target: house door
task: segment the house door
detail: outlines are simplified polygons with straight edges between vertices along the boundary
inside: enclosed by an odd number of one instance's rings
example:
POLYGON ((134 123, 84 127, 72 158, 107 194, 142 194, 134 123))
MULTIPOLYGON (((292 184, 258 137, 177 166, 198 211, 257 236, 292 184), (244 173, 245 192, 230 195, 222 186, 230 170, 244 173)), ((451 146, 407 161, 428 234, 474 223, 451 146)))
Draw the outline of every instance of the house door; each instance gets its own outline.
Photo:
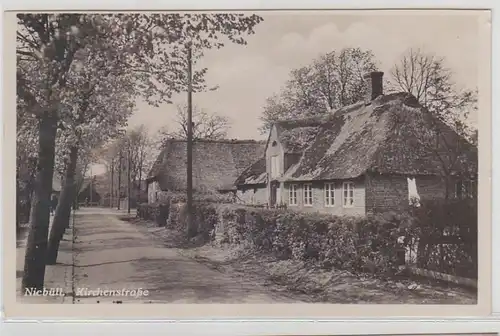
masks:
POLYGON ((276 182, 271 182, 270 190, 271 194, 270 201, 270 206, 275 206, 276 204, 277 199, 277 195, 278 183, 276 182))

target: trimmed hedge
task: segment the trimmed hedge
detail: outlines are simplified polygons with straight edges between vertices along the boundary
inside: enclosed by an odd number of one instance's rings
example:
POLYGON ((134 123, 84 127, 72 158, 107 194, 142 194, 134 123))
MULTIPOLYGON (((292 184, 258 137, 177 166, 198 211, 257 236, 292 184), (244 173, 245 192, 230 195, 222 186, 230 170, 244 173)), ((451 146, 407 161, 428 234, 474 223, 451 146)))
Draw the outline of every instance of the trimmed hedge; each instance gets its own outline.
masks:
POLYGON ((270 253, 280 259, 291 259, 318 262, 324 267, 329 268, 345 269, 354 272, 366 272, 382 274, 394 273, 401 264, 401 250, 405 247, 398 243, 398 237, 410 230, 409 218, 392 214, 365 217, 339 217, 314 213, 305 213, 265 209, 260 210, 244 208, 223 207, 220 211, 221 223, 224 229, 220 238, 220 243, 237 244, 247 244, 260 251, 270 253))
MULTIPOLYGON (((265 209, 220 202, 214 204, 212 195, 197 195, 194 199, 192 217, 198 237, 207 242, 214 239, 219 244, 244 245, 251 249, 270 254, 279 259, 291 259, 308 261, 317 263, 326 268, 344 269, 353 272, 367 272, 380 275, 394 274, 403 263, 406 249, 418 246, 418 266, 424 268, 472 278, 477 276, 477 205, 474 201, 468 200, 441 202, 422 202, 420 207, 414 207, 402 210, 398 213, 390 212, 370 215, 365 217, 334 216, 326 214, 299 212, 283 209, 265 209)), ((159 204, 141 204, 138 209, 138 216, 155 221, 160 225, 187 233, 187 211, 184 199, 181 195, 169 194, 159 204)))
POLYGON ((443 201, 422 202, 422 206, 412 210, 412 215, 415 220, 416 236, 419 237, 419 245, 417 261, 417 266, 422 268, 470 278, 477 278, 478 270, 478 212, 476 199, 457 199, 453 200, 443 201))
POLYGON ((146 203, 142 203, 137 206, 137 217, 147 220, 153 221, 159 226, 165 226, 167 222, 169 215, 170 208, 169 204, 156 203, 150 204, 146 203))

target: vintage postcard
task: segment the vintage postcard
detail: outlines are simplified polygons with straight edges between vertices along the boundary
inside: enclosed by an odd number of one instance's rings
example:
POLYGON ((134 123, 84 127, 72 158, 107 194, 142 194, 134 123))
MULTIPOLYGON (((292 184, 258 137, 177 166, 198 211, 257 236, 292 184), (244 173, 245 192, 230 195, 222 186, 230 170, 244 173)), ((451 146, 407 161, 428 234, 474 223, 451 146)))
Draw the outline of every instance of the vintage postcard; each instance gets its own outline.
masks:
POLYGON ((491 314, 491 33, 489 10, 335 10, 297 11, 192 12, 8 12, 5 16, 5 76, 4 245, 4 291, 6 316, 100 317, 237 318, 396 316, 485 316, 491 314))

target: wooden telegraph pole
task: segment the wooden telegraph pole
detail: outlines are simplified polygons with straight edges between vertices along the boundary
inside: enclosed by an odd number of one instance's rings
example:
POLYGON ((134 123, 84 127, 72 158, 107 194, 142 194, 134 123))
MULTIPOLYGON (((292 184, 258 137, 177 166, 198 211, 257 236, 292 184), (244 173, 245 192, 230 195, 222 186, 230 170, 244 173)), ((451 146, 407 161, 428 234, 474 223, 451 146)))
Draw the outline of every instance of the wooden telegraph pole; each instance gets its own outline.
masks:
POLYGON ((131 203, 130 199, 131 189, 131 174, 130 170, 131 162, 131 156, 130 143, 128 143, 127 156, 127 213, 130 214, 130 209, 131 203))
POLYGON ((89 192, 89 202, 88 206, 91 206, 92 202, 92 186, 93 182, 92 167, 90 167, 90 175, 89 192))
POLYGON ((118 165, 119 163, 118 174, 118 181, 117 200, 118 200, 117 205, 117 209, 120 210, 121 196, 121 178, 123 166, 122 161, 122 149, 120 146, 119 155, 119 160, 118 165))
POLYGON ((193 145, 192 134, 192 47, 190 42, 187 46, 187 73, 188 77, 187 82, 187 117, 188 121, 187 126, 187 218, 187 222, 188 236, 192 237, 196 235, 196 229, 192 220, 193 200, 193 195, 192 166, 192 149, 193 145))
POLYGON ((114 158, 111 158, 111 166, 110 187, 110 206, 111 210, 113 208, 114 200, 114 179, 114 158))

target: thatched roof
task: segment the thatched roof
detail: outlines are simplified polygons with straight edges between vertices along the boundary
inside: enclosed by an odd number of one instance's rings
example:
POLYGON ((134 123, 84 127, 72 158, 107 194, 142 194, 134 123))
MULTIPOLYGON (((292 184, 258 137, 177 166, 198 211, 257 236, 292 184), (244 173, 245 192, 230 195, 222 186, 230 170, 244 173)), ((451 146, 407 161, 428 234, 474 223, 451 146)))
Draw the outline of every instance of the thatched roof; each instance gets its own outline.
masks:
MULTIPOLYGON (((450 128, 419 105, 415 97, 406 93, 397 93, 377 97, 368 105, 363 102, 357 103, 338 110, 331 114, 300 120, 282 121, 275 124, 279 139, 285 149, 285 153, 299 155, 298 161, 291 165, 280 180, 287 181, 302 181, 343 179, 357 177, 368 171, 389 174, 418 175, 442 175, 444 162, 453 174, 477 174, 477 148, 469 143, 450 128), (436 126, 445 141, 435 148, 435 134, 431 131, 436 126), (450 148, 454 149, 458 156, 450 155, 450 148)), ((251 166, 238 180, 239 184, 250 184, 260 177, 265 177, 266 168, 262 161, 251 166)))
MULTIPOLYGON (((264 155, 265 143, 253 140, 198 140, 193 143, 193 186, 196 190, 203 191, 231 190, 235 188, 234 182, 243 171, 264 155)), ((148 181, 158 181, 162 190, 173 190, 180 191, 186 189, 187 155, 187 144, 185 140, 169 139, 161 151, 148 176, 148 181)))
POLYGON ((252 185, 263 184, 267 183, 266 162, 265 157, 262 157, 259 159, 246 169, 243 172, 237 179, 235 183, 237 185, 252 185))
POLYGON ((280 121, 275 124, 279 140, 284 148, 285 153, 301 153, 314 138, 317 134, 318 128, 322 122, 319 118, 310 118, 309 119, 280 121))
POLYGON ((469 143, 419 105, 415 97, 406 93, 397 93, 378 97, 368 105, 362 102, 339 110, 327 117, 322 118, 321 124, 316 126, 315 137, 304 150, 300 160, 289 168, 284 176, 284 180, 320 180, 353 178, 361 175, 368 171, 381 173, 411 175, 441 175, 443 171, 443 159, 450 160, 449 149, 459 147, 458 153, 462 158, 455 163, 448 165, 455 174, 465 173, 469 168, 477 173, 477 148, 469 143), (446 146, 441 142, 439 148, 435 149, 435 134, 431 130, 437 126, 446 141, 446 146))

